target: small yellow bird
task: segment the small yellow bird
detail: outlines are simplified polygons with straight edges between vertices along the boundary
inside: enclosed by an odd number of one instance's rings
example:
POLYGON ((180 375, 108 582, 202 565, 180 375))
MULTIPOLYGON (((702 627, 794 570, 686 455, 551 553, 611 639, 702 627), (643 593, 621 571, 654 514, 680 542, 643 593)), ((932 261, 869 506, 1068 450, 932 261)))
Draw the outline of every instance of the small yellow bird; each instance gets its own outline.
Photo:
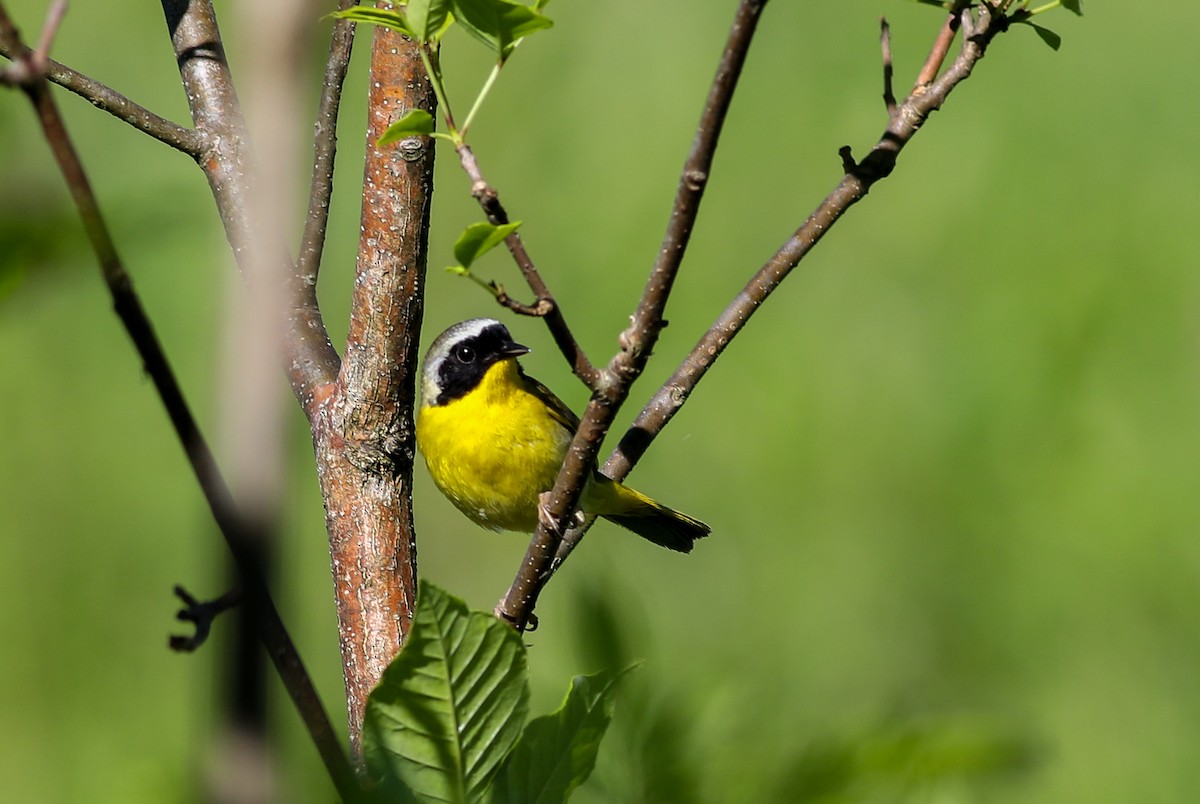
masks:
MULTIPOLYGON (((491 530, 534 531, 544 510, 542 495, 553 486, 579 422, 578 417, 544 385, 524 373, 516 359, 531 350, 513 341, 507 327, 492 318, 466 320, 447 329, 433 342, 424 364, 421 405, 417 419, 417 441, 436 486, 457 508, 476 523, 491 530)), ((606 518, 661 546, 687 553, 695 540, 711 533, 707 524, 665 506, 593 470, 579 502, 583 512, 606 518)))

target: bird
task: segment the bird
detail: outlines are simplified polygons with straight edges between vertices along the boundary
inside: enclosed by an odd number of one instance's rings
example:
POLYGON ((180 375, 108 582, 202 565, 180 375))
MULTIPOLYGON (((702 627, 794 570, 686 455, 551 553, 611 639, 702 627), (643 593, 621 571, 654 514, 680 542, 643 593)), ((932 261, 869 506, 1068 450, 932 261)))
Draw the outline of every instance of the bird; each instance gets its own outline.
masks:
MULTIPOLYGON (((422 373, 421 401, 416 420, 417 444, 437 488, 470 520, 493 531, 533 532, 542 519, 549 521, 547 500, 579 423, 577 415, 543 384, 525 373, 517 359, 532 350, 514 341, 504 324, 492 318, 473 318, 451 326, 435 339, 428 351, 422 373)), ((695 541, 711 533, 709 526, 599 473, 594 466, 579 500, 580 511, 618 524, 657 545, 687 554, 695 541)))

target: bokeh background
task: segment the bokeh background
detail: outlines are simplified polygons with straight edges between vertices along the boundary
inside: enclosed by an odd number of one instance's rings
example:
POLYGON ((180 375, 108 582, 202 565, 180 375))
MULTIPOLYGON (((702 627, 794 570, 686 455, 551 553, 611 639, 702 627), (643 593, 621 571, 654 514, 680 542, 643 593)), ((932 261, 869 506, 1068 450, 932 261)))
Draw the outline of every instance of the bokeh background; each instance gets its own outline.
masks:
MULTIPOLYGON (((1027 28, 1006 34, 903 155, 895 173, 852 210, 739 337, 632 476, 634 485, 711 523, 715 533, 688 558, 655 549, 611 525, 598 526, 544 596, 530 652, 536 713, 555 707, 573 674, 643 658, 619 702, 616 720, 581 802, 874 801, 1193 802, 1200 782, 1200 248, 1196 131, 1200 60, 1191 40, 1200 9, 1190 4, 1087 3, 1083 19, 1060 10, 1040 18, 1066 40, 1055 54, 1027 28)), ((175 582, 211 596, 221 591, 224 551, 159 404, 109 304, 79 224, 22 96, 0 93, 0 673, 0 798, 11 801, 190 802, 213 734, 221 634, 198 656, 171 655, 175 582)), ((557 25, 519 50, 471 132, 475 149, 591 356, 611 355, 662 236, 676 177, 732 14, 733 1, 561 3, 548 7, 557 25)), ((761 25, 657 354, 619 423, 618 433, 743 283, 839 180, 839 145, 864 153, 883 129, 877 18, 891 19, 899 90, 908 87, 941 20, 938 10, 897 0, 771 4, 761 25)), ((61 91, 59 96, 129 268, 206 429, 218 435, 224 308, 238 281, 202 176, 186 159, 61 91)), ((341 679, 322 513, 302 416, 289 412, 293 467, 278 589, 283 609, 331 711, 341 717, 341 679)), ((188 117, 161 14, 139 2, 115 0, 72 7, 54 55, 181 123, 188 117)), ((515 574, 525 540, 475 529, 435 493, 422 466, 415 487, 422 574, 488 610, 515 574)), ((340 170, 320 295, 335 339, 344 331, 357 235, 366 44, 361 36, 341 121, 340 170)), ((425 341, 455 320, 497 312, 479 289, 443 273, 457 231, 480 217, 450 151, 440 153, 425 341)), ((287 700, 275 689, 282 801, 326 802, 334 796, 287 700)), ((517 338, 536 347, 526 366, 578 408, 586 399, 538 321, 510 321, 517 338)), ((453 35, 445 55, 452 96, 464 108, 488 69, 482 48, 453 35)), ((225 1, 225 33, 234 61, 254 40, 225 1)), ((8 3, 27 33, 40 29, 44 2, 8 3)), ((478 271, 519 288, 514 268, 497 252, 478 271)), ((312 104, 326 43, 312 42, 312 104)))

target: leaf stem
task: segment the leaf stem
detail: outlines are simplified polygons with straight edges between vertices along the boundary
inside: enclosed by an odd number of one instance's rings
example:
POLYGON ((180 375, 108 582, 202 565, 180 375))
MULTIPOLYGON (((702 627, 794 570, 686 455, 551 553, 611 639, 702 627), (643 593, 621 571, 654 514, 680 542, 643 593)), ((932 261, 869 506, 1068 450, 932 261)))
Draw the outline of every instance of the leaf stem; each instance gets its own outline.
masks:
POLYGON ((493 67, 487 79, 481 88, 465 120, 459 133, 464 139, 469 128, 476 114, 495 83, 504 64, 504 61, 498 61, 493 67))
POLYGON ((1052 0, 1054 1, 1045 4, 1037 8, 1030 10, 1027 12, 1030 17, 1053 9, 1057 7, 1061 6, 1061 0, 1052 0))
POLYGON ((456 145, 462 142, 462 134, 455 124, 452 110, 444 90, 440 65, 440 60, 426 46, 420 45, 417 49, 436 96, 439 106, 442 110, 449 130, 449 136, 456 145))

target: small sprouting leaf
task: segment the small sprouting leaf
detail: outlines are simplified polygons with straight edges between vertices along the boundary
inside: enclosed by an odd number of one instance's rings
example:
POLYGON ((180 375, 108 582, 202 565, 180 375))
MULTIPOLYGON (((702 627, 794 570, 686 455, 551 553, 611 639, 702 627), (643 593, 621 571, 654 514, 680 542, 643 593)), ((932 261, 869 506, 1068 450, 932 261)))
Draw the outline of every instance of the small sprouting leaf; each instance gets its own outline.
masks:
POLYGON ((1081 0, 1061 0, 1061 5, 1079 16, 1083 15, 1081 4, 1081 0))
POLYGON ((464 268, 469 268, 471 264, 484 254, 502 242, 522 224, 518 221, 498 226, 486 222, 482 222, 470 225, 459 238, 454 247, 454 254, 460 265, 464 268))
POLYGON ((517 41, 535 32, 551 27, 554 22, 540 13, 537 6, 530 7, 506 0, 454 0, 454 18, 474 37, 495 51, 501 62, 506 59, 517 41))
POLYGON ((605 671, 589 676, 580 675, 574 678, 563 705, 555 712, 532 720, 494 779, 491 804, 565 804, 573 790, 586 780, 594 767, 601 740, 612 718, 614 691, 618 682, 631 668, 619 672, 605 671))
POLYGON ((357 22, 382 25, 405 34, 413 38, 417 38, 406 17, 400 11, 381 9, 365 6, 356 6, 335 12, 331 16, 341 19, 349 19, 357 22))
POLYGON ((425 136, 432 135, 434 131, 434 119, 426 110, 414 109, 390 125, 384 133, 376 140, 376 145, 382 147, 412 136, 425 136))
POLYGON ((1028 25, 1033 28, 1040 38, 1052 49, 1056 51, 1060 48, 1062 41, 1061 36, 1051 30, 1027 21, 1019 21, 1023 24, 1028 25))
POLYGON ((524 644, 515 630, 490 614, 469 611, 464 602, 422 580, 412 627, 405 645, 368 699, 362 734, 363 753, 371 774, 381 778, 384 790, 409 788, 417 800, 473 804, 484 801, 494 774, 519 737, 527 712, 529 695, 524 644))
POLYGON ((448 17, 452 11, 452 0, 409 0, 405 6, 408 22, 414 39, 423 43, 435 41, 444 33, 448 17))

